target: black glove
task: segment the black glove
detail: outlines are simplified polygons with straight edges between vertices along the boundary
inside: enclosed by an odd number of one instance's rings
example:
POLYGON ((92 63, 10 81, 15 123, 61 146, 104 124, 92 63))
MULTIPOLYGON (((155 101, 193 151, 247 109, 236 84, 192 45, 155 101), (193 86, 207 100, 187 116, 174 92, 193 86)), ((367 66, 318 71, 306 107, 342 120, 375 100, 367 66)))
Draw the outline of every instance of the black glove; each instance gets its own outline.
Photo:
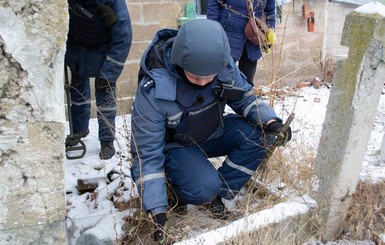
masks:
POLYGON ((95 89, 100 92, 107 92, 112 90, 112 83, 104 78, 99 77, 95 79, 95 89))
POLYGON ((277 121, 275 121, 271 123, 266 127, 268 131, 272 133, 277 136, 277 137, 274 143, 276 147, 277 146, 285 146, 287 142, 291 140, 292 136, 291 128, 290 125, 286 131, 287 132, 282 132, 282 130, 284 126, 285 125, 277 121))
POLYGON ((154 216, 155 221, 155 225, 154 240, 156 241, 160 244, 165 244, 166 239, 165 232, 167 228, 166 222, 167 224, 167 218, 166 213, 159 213, 154 216))

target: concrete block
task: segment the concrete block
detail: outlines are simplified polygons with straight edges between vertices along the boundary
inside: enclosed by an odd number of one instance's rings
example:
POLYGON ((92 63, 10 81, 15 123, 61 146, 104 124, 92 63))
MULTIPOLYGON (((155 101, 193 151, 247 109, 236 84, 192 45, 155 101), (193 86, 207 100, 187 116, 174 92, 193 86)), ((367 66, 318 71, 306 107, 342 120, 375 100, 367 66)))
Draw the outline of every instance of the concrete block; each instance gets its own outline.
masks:
POLYGON ((342 36, 341 44, 348 47, 353 47, 350 45, 360 46, 363 52, 365 51, 370 39, 372 38, 372 34, 376 23, 376 18, 372 15, 363 15, 357 12, 353 12, 347 16, 344 26, 342 36), (359 40, 359 42, 356 41, 359 40))
POLYGON ((312 222, 308 222, 311 216, 309 212, 317 206, 316 202, 312 199, 308 197, 299 197, 277 204, 272 207, 250 215, 235 221, 217 229, 210 230, 175 244, 176 245, 192 245, 199 241, 204 241, 204 244, 236 244, 236 238, 246 234, 248 241, 253 241, 253 244, 300 244, 305 241, 312 232, 310 227, 312 222), (301 226, 301 229, 296 229, 301 226))
MULTIPOLYGON (((155 34, 160 28, 160 23, 159 21, 155 24, 136 24, 132 25, 132 29, 134 34, 133 37, 133 42, 144 42, 142 41, 150 42, 153 38, 155 34)), ((143 49, 142 52, 144 51, 143 49)))
POLYGON ((133 42, 131 46, 130 52, 128 56, 127 61, 131 61, 131 62, 125 64, 130 64, 132 63, 132 60, 136 60, 136 62, 140 62, 141 59, 144 51, 148 46, 152 40, 152 37, 155 35, 153 26, 149 27, 150 26, 136 26, 135 29, 143 29, 143 32, 146 32, 148 36, 149 39, 148 40, 138 41, 133 42))
POLYGON ((141 10, 141 6, 136 4, 130 4, 129 6, 128 4, 129 15, 130 13, 131 22, 132 24, 139 23, 140 23, 142 19, 141 10))

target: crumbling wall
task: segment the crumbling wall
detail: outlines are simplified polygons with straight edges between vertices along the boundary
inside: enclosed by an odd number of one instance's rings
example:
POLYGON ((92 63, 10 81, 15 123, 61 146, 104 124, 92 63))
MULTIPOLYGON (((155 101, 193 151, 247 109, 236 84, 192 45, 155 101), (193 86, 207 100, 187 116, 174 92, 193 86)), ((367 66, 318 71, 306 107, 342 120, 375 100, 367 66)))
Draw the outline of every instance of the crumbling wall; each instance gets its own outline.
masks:
POLYGON ((63 64, 68 21, 67 0, 29 0, 7 1, 0 0, 0 156, 0 243, 11 241, 20 241, 16 244, 26 244, 28 239, 36 242, 38 238, 44 239, 43 230, 54 227, 53 238, 63 242, 64 232, 64 225, 51 225, 64 220, 65 215, 64 160, 64 138, 65 134, 63 68, 63 64), (24 234, 22 239, 19 233, 24 234))

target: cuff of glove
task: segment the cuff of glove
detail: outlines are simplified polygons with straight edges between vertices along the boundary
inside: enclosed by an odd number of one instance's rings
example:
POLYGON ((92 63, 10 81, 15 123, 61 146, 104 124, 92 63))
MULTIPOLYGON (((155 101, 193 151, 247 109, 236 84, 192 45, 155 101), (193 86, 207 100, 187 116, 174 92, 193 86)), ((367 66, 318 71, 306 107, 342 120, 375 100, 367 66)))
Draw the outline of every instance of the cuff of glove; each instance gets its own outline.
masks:
POLYGON ((279 124, 283 125, 282 122, 282 120, 278 118, 274 117, 270 118, 267 120, 266 121, 264 124, 263 128, 268 130, 272 128, 273 124, 275 126, 279 124))
POLYGON ((280 130, 283 126, 283 124, 277 121, 272 121, 274 122, 269 123, 266 125, 266 129, 271 132, 278 133, 280 132, 280 130))

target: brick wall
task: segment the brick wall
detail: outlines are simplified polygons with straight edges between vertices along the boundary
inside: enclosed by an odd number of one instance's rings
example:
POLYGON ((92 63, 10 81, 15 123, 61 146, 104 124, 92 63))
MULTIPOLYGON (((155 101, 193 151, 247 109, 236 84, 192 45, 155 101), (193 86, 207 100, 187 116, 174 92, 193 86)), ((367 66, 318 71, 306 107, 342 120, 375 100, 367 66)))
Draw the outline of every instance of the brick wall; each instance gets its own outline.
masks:
MULTIPOLYGON (((132 23, 133 37, 131 49, 125 64, 125 66, 118 80, 117 87, 117 94, 118 114, 126 114, 131 112, 132 101, 132 97, 135 93, 137 86, 137 76, 139 69, 140 60, 143 53, 152 40, 155 33, 162 28, 177 28, 177 19, 183 17, 184 13, 183 9, 185 4, 189 0, 126 0, 132 23)), ((91 96, 92 102, 91 113, 91 117, 96 117, 96 107, 95 105, 93 80, 91 80, 91 96)))
MULTIPOLYGON (((348 49, 340 45, 340 39, 344 22, 345 16, 358 6, 351 4, 332 2, 325 0, 310 1, 306 0, 293 0, 292 2, 283 6, 283 23, 277 23, 276 30, 278 37, 277 41, 271 54, 267 54, 259 61, 255 81, 257 85, 272 83, 279 85, 290 85, 302 81, 308 81, 317 76, 328 81, 327 73, 332 73, 333 65, 336 58, 346 56, 348 49), (302 8, 304 3, 307 3, 311 11, 314 11, 315 25, 313 32, 308 32, 307 21, 304 17, 302 8)), ((177 28, 177 18, 182 17, 184 5, 188 0, 131 0, 127 2, 132 21, 133 33, 133 40, 132 47, 123 72, 118 82, 118 97, 122 98, 134 95, 136 88, 140 58, 156 31, 162 28, 177 28)), ((129 107, 119 111, 122 113, 129 112, 131 103, 120 103, 120 108, 129 107)))
MULTIPOLYGON (((117 91, 118 97, 125 97, 134 95, 137 83, 137 76, 139 69, 139 65, 141 57, 144 51, 150 43, 157 30, 164 28, 177 28, 177 19, 183 16, 183 9, 184 5, 187 0, 180 0, 176 1, 170 0, 127 0, 127 3, 131 18, 133 33, 133 40, 131 49, 123 71, 119 79, 117 91)), ((125 111, 130 109, 126 109, 120 109, 125 111)))

